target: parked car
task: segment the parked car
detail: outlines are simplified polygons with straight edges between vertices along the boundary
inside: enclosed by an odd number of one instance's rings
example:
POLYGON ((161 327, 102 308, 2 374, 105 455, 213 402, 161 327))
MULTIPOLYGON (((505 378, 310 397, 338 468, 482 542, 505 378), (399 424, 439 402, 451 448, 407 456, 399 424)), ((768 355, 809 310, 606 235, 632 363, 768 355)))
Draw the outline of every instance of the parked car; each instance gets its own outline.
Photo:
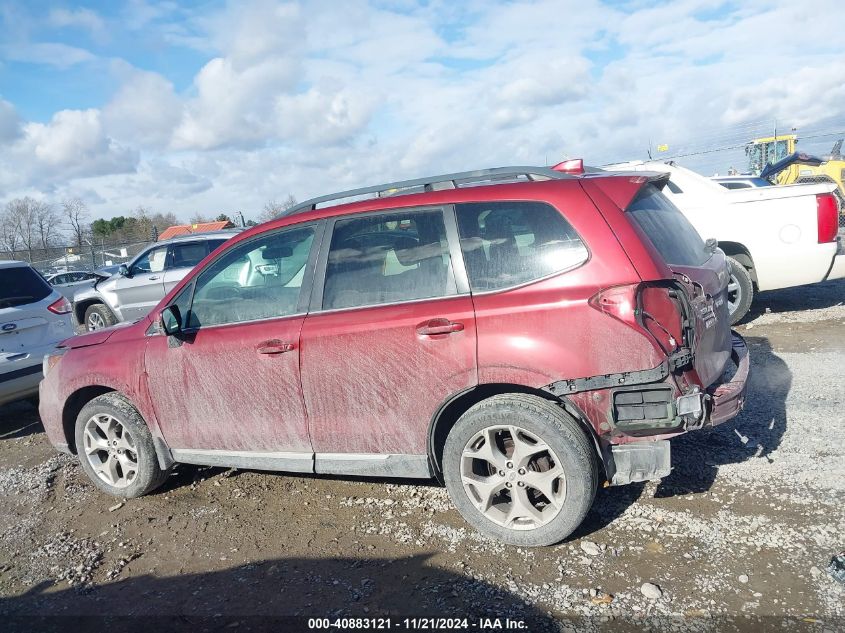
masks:
POLYGON ((175 463, 366 476, 441 479, 462 516, 480 531, 509 543, 537 546, 561 541, 579 525, 592 504, 597 487, 662 478, 670 473, 670 437, 732 419, 743 405, 749 366, 746 344, 729 329, 726 294, 729 275, 724 254, 702 238, 661 192, 667 177, 609 174, 579 179, 540 167, 494 169, 378 186, 310 200, 277 219, 247 230, 205 259, 167 294, 152 312, 129 327, 105 329, 74 337, 46 361, 48 371, 41 385, 41 416, 50 441, 60 450, 78 454, 84 470, 104 492, 135 498, 159 486, 175 463), (729 382, 722 378, 730 362, 738 366, 729 382), (344 203, 344 199, 373 194, 378 198, 344 203))
POLYGON ((90 287, 98 277, 95 273, 84 271, 69 271, 48 275, 45 277, 49 284, 53 286, 67 298, 72 301, 75 292, 80 289, 90 287))
POLYGON ((839 208, 833 183, 799 184, 728 190, 709 179, 674 163, 648 162, 637 161, 609 166, 605 169, 630 170, 667 173, 670 178, 664 193, 684 214, 702 236, 717 238, 721 249, 728 255, 731 268, 729 302, 732 324, 740 321, 748 312, 756 292, 804 285, 834 279, 845 278, 845 246, 838 237, 839 208))
POLYGON ((739 175, 735 176, 716 176, 710 178, 724 188, 731 190, 773 186, 771 182, 757 176, 749 175, 739 175))
POLYGON ((75 319, 90 331, 113 325, 121 321, 131 321, 142 317, 200 261, 209 253, 237 234, 242 229, 229 229, 220 231, 184 235, 154 244, 143 251, 127 264, 118 265, 117 274, 104 279, 95 280, 91 287, 78 290, 73 296, 73 311, 75 319))
POLYGON ((16 261, 0 261, 0 405, 36 395, 42 375, 42 361, 46 353, 54 351, 57 344, 72 334, 69 302, 27 263, 16 261))

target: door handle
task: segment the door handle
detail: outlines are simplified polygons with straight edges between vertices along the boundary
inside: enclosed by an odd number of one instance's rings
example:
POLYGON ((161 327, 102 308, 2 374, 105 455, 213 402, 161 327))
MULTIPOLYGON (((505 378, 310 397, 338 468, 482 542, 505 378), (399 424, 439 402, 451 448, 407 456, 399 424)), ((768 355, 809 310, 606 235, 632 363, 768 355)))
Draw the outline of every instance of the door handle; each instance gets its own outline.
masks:
POLYGON ((279 354, 295 350, 295 344, 289 343, 276 339, 271 339, 258 344, 256 348, 257 353, 262 354, 279 354))
POLYGON ((464 324, 459 322, 453 322, 446 318, 434 318, 418 325, 416 329, 417 333, 421 335, 432 335, 447 334, 464 331, 464 324))
POLYGON ((152 276, 148 277, 148 280, 158 280, 159 278, 159 276, 157 275, 152 276))

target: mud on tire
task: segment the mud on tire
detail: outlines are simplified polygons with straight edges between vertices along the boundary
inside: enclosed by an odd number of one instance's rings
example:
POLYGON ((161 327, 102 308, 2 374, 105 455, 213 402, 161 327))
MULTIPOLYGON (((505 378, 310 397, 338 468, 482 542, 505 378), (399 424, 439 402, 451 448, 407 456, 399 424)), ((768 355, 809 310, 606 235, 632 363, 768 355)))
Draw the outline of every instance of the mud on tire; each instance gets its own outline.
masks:
POLYGON ((451 498, 464 519, 482 533, 507 543, 520 546, 542 546, 557 543, 569 536, 581 523, 592 505, 598 483, 598 465, 591 439, 579 425, 561 406, 539 397, 525 394, 505 394, 492 397, 473 406, 458 420, 446 439, 443 457, 444 480, 451 498))
POLYGON ((105 305, 101 303, 94 303, 85 310, 84 319, 84 324, 86 331, 92 331, 113 325, 117 323, 117 319, 110 309, 105 305))
POLYGON ((159 487, 170 473, 160 468, 151 434, 144 420, 128 399, 115 391, 94 398, 84 406, 77 417, 75 429, 75 445, 82 468, 97 487, 113 496, 129 498, 139 497, 159 487))
POLYGON ((752 304, 754 293, 753 281, 749 272, 741 263, 729 256, 727 260, 730 270, 729 291, 728 295, 729 303, 729 309, 733 308, 730 317, 731 325, 736 324, 746 316, 752 304))

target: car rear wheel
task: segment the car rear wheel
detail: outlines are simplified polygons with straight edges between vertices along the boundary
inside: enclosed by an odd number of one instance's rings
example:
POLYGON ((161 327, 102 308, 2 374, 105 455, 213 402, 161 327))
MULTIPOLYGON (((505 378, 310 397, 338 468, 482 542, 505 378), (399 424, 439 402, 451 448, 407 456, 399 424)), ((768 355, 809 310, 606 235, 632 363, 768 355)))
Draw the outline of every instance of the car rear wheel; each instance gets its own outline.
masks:
POLYGON ((92 481, 102 490, 115 496, 130 498, 142 496, 160 486, 169 474, 159 467, 151 434, 140 414, 126 398, 114 391, 95 398, 85 405, 77 417, 75 437, 77 452, 83 469, 92 481))
POLYGON ((753 284, 749 271, 739 262, 733 258, 727 257, 730 270, 730 275, 728 285, 728 305, 731 325, 738 323, 741 319, 745 317, 749 310, 752 302, 754 293, 753 284))
POLYGON ((116 324, 117 320, 112 312, 103 304, 97 303, 88 307, 85 312, 85 325, 87 331, 93 331, 107 327, 116 324))
POLYGON ((470 408, 451 429, 445 444, 443 458, 444 479, 450 496, 464 519, 481 532, 506 543, 522 546, 542 546, 559 542, 571 534, 582 522, 593 502, 598 480, 598 468, 592 444, 577 422, 558 405, 540 397, 523 394, 504 394, 487 399, 470 408))

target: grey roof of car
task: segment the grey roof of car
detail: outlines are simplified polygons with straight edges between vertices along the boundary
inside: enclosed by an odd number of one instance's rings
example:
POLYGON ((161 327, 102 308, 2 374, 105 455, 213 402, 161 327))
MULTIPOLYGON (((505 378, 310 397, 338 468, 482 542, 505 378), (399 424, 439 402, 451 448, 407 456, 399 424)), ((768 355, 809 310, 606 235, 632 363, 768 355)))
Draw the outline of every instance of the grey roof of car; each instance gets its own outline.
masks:
POLYGON ((26 262, 18 260, 0 260, 0 268, 23 267, 29 266, 30 265, 26 262))
POLYGON ((572 174, 556 171, 548 167, 528 166, 510 166, 495 168, 461 172, 387 183, 334 193, 310 199, 296 205, 280 213, 275 217, 285 217, 317 209, 317 205, 329 202, 344 204, 341 200, 375 194, 379 197, 397 197, 403 195, 447 189, 456 189, 461 186, 484 183, 491 184, 512 184, 514 178, 525 177, 529 180, 556 180, 573 178, 572 174))

